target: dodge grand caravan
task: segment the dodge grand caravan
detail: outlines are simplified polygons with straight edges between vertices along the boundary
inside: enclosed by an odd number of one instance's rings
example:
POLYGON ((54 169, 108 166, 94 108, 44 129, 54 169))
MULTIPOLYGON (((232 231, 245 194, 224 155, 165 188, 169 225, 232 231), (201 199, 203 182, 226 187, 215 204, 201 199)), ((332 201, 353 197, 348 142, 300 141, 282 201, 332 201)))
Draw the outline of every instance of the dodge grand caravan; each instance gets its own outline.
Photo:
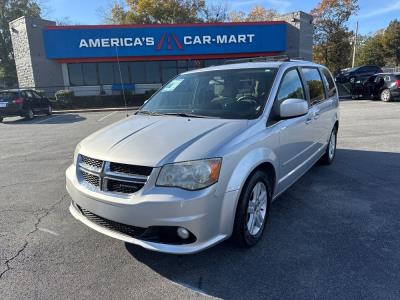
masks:
POLYGON ((331 73, 323 66, 304 61, 270 62, 265 61, 230 64, 186 72, 173 79, 147 101, 136 114, 94 133, 77 145, 72 165, 66 170, 66 187, 72 199, 70 211, 74 217, 93 229, 106 235, 156 251, 179 254, 198 252, 231 237, 240 245, 250 247, 260 241, 268 219, 271 203, 317 162, 331 164, 335 157, 337 132, 339 127, 338 94, 331 73))

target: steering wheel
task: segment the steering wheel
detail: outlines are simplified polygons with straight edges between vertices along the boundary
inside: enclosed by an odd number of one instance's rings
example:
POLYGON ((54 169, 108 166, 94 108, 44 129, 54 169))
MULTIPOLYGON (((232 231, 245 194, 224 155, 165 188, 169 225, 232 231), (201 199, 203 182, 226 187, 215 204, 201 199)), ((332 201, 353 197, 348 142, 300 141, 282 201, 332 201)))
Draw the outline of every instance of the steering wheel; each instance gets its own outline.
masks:
POLYGON ((245 99, 250 100, 253 102, 255 102, 257 105, 258 103, 257 97, 256 97, 252 95, 244 95, 246 96, 242 96, 237 99, 236 102, 241 102, 245 100, 245 99))

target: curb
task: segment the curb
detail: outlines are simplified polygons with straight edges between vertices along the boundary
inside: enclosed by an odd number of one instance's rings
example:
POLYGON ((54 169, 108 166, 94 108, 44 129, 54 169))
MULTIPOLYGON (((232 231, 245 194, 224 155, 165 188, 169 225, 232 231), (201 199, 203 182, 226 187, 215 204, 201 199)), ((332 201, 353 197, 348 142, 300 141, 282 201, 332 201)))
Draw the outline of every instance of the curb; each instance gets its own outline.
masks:
POLYGON ((135 110, 136 110, 140 108, 140 106, 134 106, 136 107, 131 107, 123 108, 125 107, 113 108, 108 108, 84 109, 63 110, 57 110, 53 111, 53 114, 60 114, 75 113, 94 112, 104 112, 123 111, 130 110, 128 111, 135 110))

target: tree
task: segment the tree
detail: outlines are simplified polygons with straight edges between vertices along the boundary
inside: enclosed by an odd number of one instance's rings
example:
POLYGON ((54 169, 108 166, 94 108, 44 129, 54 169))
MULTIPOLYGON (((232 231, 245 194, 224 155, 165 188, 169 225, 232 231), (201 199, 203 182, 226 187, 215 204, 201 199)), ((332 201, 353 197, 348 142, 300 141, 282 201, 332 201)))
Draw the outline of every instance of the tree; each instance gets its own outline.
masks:
POLYGON ((228 9, 227 4, 225 3, 220 2, 215 4, 210 4, 205 7, 204 8, 202 14, 201 12, 201 17, 202 21, 209 23, 218 22, 225 22, 229 20, 228 9))
POLYGON ((128 23, 139 24, 158 24, 187 23, 201 22, 200 15, 205 10, 205 0, 165 0, 161 1, 153 0, 125 0, 127 9, 119 2, 115 2, 111 10, 110 22, 120 24, 128 23))
POLYGON ((229 20, 232 22, 247 22, 266 21, 270 21, 275 19, 278 15, 277 11, 272 9, 267 9, 262 6, 257 5, 253 7, 249 13, 247 14, 241 11, 237 12, 238 11, 231 12, 229 15, 229 20))
POLYGON ((0 0, 0 76, 4 76, 6 79, 6 85, 11 86, 17 83, 17 78, 10 31, 9 26, 9 22, 22 16, 33 17, 40 17, 41 10, 39 4, 34 0, 0 0))
POLYGON ((386 56, 388 57, 388 61, 386 61, 390 64, 394 64, 399 67, 400 63, 400 22, 397 20, 393 20, 395 21, 391 21, 389 25, 386 29, 383 38, 383 47, 385 51, 386 56))
POLYGON ((358 4, 358 0, 323 0, 310 12, 314 17, 314 21, 315 27, 313 57, 315 61, 326 65, 332 70, 338 70, 349 66, 351 57, 351 46, 350 41, 353 34, 348 29, 346 24, 352 14, 356 13, 359 9, 358 4))
POLYGON ((368 65, 368 64, 381 66, 385 66, 385 56, 383 42, 384 35, 382 31, 379 31, 373 35, 368 37, 362 42, 361 42, 359 47, 357 51, 358 53, 356 57, 356 65, 368 65))

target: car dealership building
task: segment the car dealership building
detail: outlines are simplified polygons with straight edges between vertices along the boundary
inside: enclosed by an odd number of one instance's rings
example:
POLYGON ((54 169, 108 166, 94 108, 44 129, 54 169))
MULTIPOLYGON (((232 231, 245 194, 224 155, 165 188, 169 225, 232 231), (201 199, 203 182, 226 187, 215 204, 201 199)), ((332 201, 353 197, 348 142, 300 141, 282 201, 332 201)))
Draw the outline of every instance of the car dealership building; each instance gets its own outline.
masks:
POLYGON ((22 17, 10 22, 10 28, 19 83, 19 88, 36 88, 52 93, 61 89, 71 89, 78 95, 102 95, 120 93, 121 86, 135 93, 143 93, 147 90, 155 90, 176 75, 189 70, 223 63, 230 59, 287 54, 291 57, 300 57, 311 61, 313 31, 312 16, 302 12, 295 12, 281 16, 277 20, 270 22, 171 24, 143 25, 104 25, 56 26, 55 22, 45 20, 22 17))

